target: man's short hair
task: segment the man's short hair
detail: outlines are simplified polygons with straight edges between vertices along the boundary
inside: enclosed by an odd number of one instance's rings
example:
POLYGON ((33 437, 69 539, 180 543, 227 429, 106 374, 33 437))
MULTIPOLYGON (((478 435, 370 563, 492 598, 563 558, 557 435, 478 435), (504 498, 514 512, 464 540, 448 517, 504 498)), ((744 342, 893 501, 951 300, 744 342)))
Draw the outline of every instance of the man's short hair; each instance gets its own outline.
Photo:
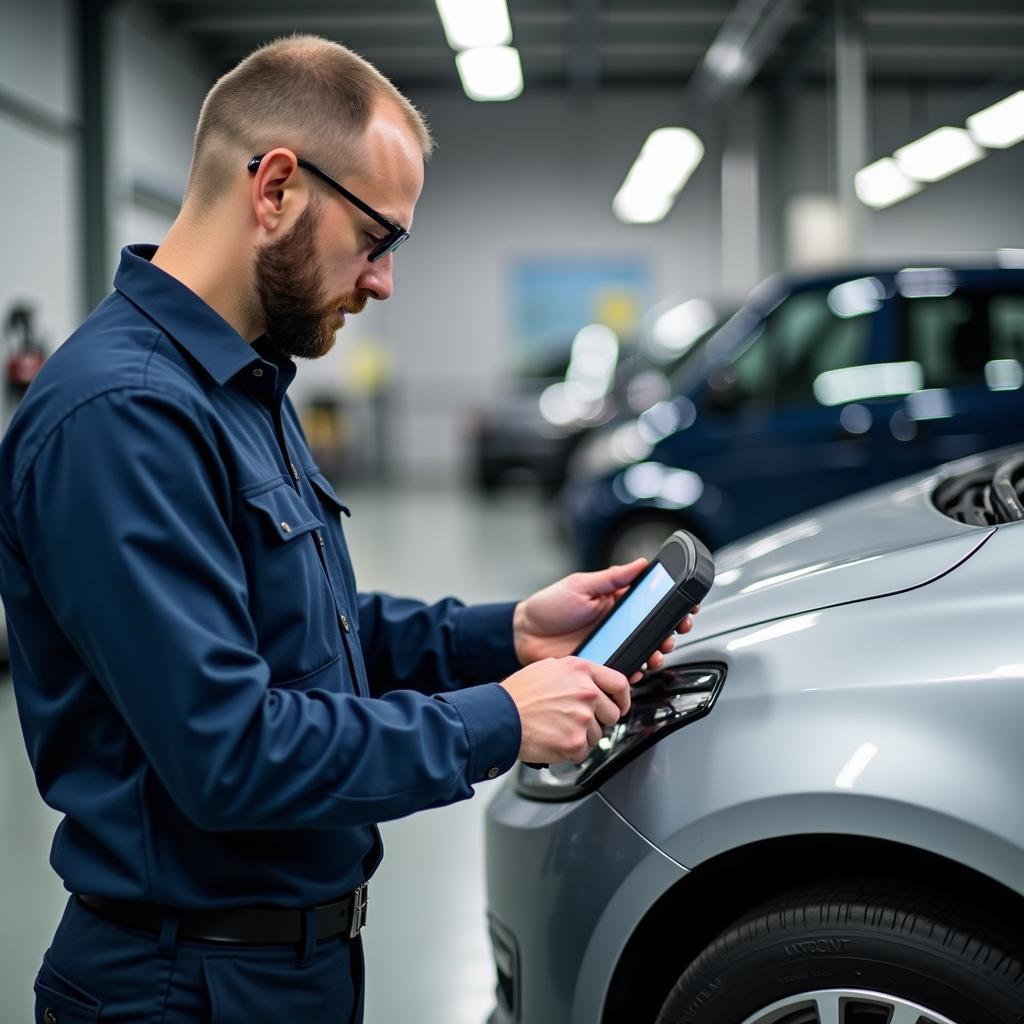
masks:
POLYGON ((376 102, 387 101, 399 111, 418 143, 426 160, 435 146, 424 117, 392 83, 366 60, 340 44, 313 35, 293 35, 262 46, 221 77, 206 95, 197 124, 187 195, 206 207, 229 189, 231 181, 251 156, 283 145, 341 175, 345 170, 344 163, 358 155, 361 139, 376 102))

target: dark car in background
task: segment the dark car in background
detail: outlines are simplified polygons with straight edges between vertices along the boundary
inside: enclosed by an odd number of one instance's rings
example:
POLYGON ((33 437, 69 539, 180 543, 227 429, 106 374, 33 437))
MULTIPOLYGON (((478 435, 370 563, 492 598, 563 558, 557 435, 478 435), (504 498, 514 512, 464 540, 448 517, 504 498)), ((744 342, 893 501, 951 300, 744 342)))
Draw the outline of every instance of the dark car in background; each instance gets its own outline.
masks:
POLYGON ((811 277, 778 276, 757 287, 740 310, 683 363, 673 379, 673 395, 640 415, 591 432, 575 449, 561 500, 579 565, 592 568, 652 553, 670 530, 686 527, 713 549, 817 505, 939 463, 1024 439, 1024 268, 990 265, 850 269, 811 277))
POLYGON ((546 364, 530 372, 512 375, 509 385, 497 396, 475 410, 469 422, 468 443, 472 483, 480 490, 490 494, 506 483, 536 483, 544 494, 556 495, 565 482, 568 463, 578 443, 595 427, 637 415, 671 394, 670 378, 681 360, 688 357, 726 318, 726 306, 703 298, 665 301, 648 312, 637 338, 619 338, 601 324, 584 327, 570 345, 560 348, 546 364))

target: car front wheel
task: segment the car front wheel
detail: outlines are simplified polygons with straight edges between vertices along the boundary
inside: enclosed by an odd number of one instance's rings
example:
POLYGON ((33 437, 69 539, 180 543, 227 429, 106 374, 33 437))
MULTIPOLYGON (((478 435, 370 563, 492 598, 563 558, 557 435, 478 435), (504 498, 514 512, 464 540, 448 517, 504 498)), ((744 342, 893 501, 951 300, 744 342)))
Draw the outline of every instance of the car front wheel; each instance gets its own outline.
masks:
POLYGON ((1020 1024, 1024 1019, 1024 963, 1020 939, 989 927, 975 913, 893 886, 850 884, 809 887, 758 908, 729 927, 683 972, 660 1011, 656 1024, 1020 1024))

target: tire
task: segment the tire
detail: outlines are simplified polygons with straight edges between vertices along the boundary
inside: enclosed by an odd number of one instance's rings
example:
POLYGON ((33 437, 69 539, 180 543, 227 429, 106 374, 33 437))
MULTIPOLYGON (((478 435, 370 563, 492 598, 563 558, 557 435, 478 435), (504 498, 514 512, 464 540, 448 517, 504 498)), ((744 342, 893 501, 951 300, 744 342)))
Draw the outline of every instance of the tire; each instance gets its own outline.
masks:
POLYGON ((849 883, 812 886, 760 907, 730 926, 683 972, 661 1009, 656 1024, 1018 1024, 1024 1021, 1024 965, 1020 941, 988 928, 975 914, 894 885, 849 883))

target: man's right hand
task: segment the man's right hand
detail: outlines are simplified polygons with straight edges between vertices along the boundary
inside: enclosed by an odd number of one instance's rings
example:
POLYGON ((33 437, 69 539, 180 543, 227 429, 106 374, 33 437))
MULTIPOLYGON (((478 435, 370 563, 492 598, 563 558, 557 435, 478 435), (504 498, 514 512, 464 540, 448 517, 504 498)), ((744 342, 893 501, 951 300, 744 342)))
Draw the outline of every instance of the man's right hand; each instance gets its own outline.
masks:
POLYGON ((555 659, 550 658, 535 662, 505 679, 501 684, 513 698, 520 715, 523 735, 518 759, 530 763, 582 762, 601 737, 604 727, 615 724, 630 708, 629 683, 624 675, 609 668, 574 656, 555 659))

